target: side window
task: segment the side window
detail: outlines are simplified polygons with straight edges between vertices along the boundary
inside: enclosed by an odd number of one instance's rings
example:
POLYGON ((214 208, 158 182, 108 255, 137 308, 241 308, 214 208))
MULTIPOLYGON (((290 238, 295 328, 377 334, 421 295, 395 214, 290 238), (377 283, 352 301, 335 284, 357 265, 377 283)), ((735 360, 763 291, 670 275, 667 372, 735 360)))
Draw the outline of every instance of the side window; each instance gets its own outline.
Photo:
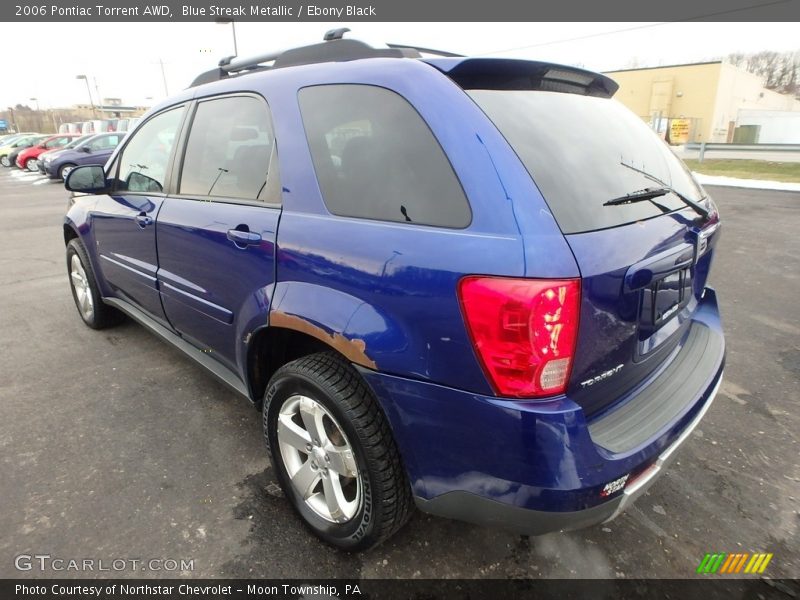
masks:
POLYGON ((116 147, 119 142, 119 136, 115 135, 105 135, 93 141, 91 145, 92 150, 103 150, 116 147))
POLYGON ((92 151, 98 151, 104 149, 108 147, 108 138, 105 136, 92 140, 88 145, 92 151))
POLYGON ((471 210, 462 188, 444 152, 425 122, 412 106, 398 94, 380 87, 364 85, 322 85, 302 89, 299 93, 299 101, 306 134, 316 173, 326 206, 333 214, 378 220, 413 223, 454 228, 464 228, 471 222, 471 210))
POLYGON ((275 140, 268 108, 263 101, 252 97, 237 96, 203 101, 198 104, 188 139, 181 174, 179 193, 194 196, 210 196, 257 200, 273 203, 280 203, 280 191, 275 140))
POLYGON ((122 151, 119 160, 119 173, 115 190, 120 191, 159 193, 163 190, 169 160, 183 113, 183 107, 178 107, 161 113, 148 120, 130 140, 122 151))

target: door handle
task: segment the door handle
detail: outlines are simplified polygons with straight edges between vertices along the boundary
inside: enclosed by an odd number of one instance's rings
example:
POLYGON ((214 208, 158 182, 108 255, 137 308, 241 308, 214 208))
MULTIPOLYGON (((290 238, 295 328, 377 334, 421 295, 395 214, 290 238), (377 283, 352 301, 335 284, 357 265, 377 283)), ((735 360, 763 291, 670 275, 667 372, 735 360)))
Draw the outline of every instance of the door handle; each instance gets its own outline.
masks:
POLYGON ((258 245, 263 240, 260 234, 248 231, 244 231, 239 229, 231 229, 227 231, 227 238, 239 247, 245 247, 251 245, 258 245))
POLYGON ((153 218, 144 213, 141 213, 134 218, 138 226, 143 229, 153 223, 153 218))

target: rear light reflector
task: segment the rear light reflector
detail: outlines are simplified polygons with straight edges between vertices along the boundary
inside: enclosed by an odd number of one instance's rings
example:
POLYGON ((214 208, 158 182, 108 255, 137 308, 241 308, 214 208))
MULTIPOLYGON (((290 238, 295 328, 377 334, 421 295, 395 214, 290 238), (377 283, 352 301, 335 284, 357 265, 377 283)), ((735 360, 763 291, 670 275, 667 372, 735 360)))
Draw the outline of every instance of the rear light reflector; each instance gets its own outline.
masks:
POLYGON ((463 315, 478 357, 493 388, 498 395, 519 398, 531 398, 556 395, 565 392, 573 361, 579 319, 580 279, 552 280, 467 276, 459 282, 459 294, 463 315))

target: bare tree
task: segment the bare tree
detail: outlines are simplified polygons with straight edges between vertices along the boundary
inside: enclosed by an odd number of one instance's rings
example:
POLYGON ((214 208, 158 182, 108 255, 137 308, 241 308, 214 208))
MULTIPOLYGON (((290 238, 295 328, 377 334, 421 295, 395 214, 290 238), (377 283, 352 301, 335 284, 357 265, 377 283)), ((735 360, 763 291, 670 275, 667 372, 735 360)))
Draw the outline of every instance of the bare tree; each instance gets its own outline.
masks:
POLYGON ((764 51, 748 54, 738 52, 729 54, 726 61, 764 78, 766 88, 783 93, 796 95, 800 94, 800 50, 784 52, 764 51))

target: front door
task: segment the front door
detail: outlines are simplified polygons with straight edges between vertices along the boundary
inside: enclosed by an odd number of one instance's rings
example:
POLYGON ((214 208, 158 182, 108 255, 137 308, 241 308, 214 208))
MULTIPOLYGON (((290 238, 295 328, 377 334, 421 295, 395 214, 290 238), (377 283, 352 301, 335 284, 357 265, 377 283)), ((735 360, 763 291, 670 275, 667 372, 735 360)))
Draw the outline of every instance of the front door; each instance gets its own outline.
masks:
POLYGON ((113 181, 110 195, 98 196, 98 201, 93 213, 92 226, 99 259, 99 267, 115 295, 134 304, 163 321, 164 315, 157 287, 156 219, 163 202, 166 176, 173 151, 174 143, 184 112, 184 107, 178 107, 160 113, 149 119, 130 140, 114 162, 108 175, 113 181))

